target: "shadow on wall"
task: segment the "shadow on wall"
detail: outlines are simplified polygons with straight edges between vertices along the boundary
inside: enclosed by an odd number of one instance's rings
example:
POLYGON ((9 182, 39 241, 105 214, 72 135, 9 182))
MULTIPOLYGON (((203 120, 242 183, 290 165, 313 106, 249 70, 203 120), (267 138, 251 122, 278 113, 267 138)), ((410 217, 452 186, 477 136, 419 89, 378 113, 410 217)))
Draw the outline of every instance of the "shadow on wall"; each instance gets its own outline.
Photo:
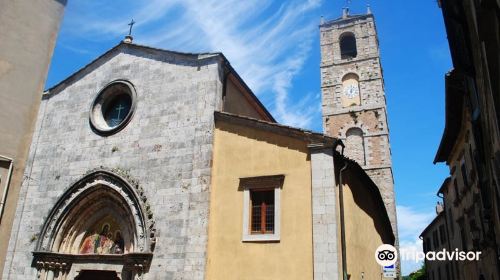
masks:
MULTIPOLYGON (((361 167, 356 163, 354 161, 348 160, 349 164, 347 169, 343 175, 343 182, 350 190, 354 204, 371 219, 376 230, 384 244, 395 244, 395 239, 391 225, 382 197, 378 188, 361 167)), ((340 168, 344 165, 338 156, 336 162, 337 169, 336 172, 338 177, 340 168)), ((349 223, 349 213, 346 211, 346 223, 349 223)), ((355 216, 351 216, 351 218, 356 218, 355 216)), ((347 199, 345 195, 343 199, 347 199)))

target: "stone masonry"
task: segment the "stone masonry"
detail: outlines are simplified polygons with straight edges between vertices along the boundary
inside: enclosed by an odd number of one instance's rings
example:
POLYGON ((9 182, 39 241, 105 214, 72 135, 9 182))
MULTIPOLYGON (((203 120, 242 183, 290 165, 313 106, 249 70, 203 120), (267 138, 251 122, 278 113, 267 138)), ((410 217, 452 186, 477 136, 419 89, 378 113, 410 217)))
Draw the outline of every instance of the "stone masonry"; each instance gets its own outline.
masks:
POLYGON ((396 214, 395 205, 391 154, 384 85, 374 18, 371 14, 361 15, 346 15, 341 18, 321 23, 320 28, 322 108, 323 114, 323 127, 326 134, 346 141, 346 132, 352 128, 362 129, 363 144, 355 147, 346 142, 346 147, 359 150, 345 150, 346 155, 355 159, 359 154, 364 154, 364 161, 359 162, 367 173, 378 186, 382 195, 394 232, 397 237, 396 214), (342 103, 343 86, 342 81, 343 77, 351 73, 358 76, 359 90, 361 104, 345 107, 342 103), (340 38, 347 33, 353 34, 356 40, 357 56, 350 58, 341 58, 340 51, 340 38))
POLYGON ((338 279, 338 274, 339 258, 338 254, 337 217, 337 205, 336 207, 337 196, 335 186, 335 179, 333 159, 333 152, 331 148, 326 147, 310 145, 311 155, 312 196, 313 224, 314 280, 319 280, 338 279))
POLYGON ((23 182, 2 279, 36 279, 36 269, 32 267, 33 251, 42 225, 57 199, 76 181, 83 177, 85 173, 100 166, 123 170, 139 182, 150 204, 156 220, 157 242, 151 267, 143 279, 203 279, 206 259, 207 227, 209 203, 209 190, 214 122, 213 111, 221 109, 222 91, 222 58, 216 54, 200 55, 182 54, 122 43, 45 94, 41 106, 23 182), (127 126, 117 133, 106 137, 94 133, 89 124, 89 109, 96 94, 107 84, 115 79, 126 79, 134 85, 137 93, 137 105, 135 112, 127 126))

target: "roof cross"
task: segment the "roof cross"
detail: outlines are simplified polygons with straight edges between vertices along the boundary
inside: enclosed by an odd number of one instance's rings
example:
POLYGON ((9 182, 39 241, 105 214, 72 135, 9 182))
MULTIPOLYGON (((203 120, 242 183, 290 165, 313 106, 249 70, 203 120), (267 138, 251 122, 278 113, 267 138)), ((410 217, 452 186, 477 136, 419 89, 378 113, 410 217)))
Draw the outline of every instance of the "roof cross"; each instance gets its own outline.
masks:
POLYGON ((136 22, 132 19, 130 23, 128 25, 130 26, 129 30, 129 34, 127 35, 131 36, 133 26, 136 22))

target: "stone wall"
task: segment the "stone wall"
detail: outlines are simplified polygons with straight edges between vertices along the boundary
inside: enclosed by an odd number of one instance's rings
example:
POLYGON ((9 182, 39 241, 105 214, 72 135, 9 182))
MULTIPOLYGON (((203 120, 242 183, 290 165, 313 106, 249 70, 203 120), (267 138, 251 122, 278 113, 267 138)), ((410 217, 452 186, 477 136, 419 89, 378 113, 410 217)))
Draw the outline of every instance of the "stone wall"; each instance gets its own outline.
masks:
POLYGON ((39 114, 37 127, 31 149, 11 239, 9 244, 7 261, 2 279, 35 279, 36 270, 31 267, 33 258, 31 254, 36 244, 36 240, 47 215, 59 197, 88 171, 102 166, 108 168, 119 168, 136 180, 144 190, 156 220, 157 242, 151 267, 144 279, 204 279, 207 238, 207 227, 213 134, 213 111, 220 110, 222 91, 220 57, 216 56, 199 59, 179 54, 135 47, 122 44, 51 91, 43 100, 39 114), (137 107, 130 123, 117 133, 106 137, 94 133, 89 124, 89 108, 98 91, 114 79, 126 79, 134 85, 137 92, 137 107))
POLYGON ((339 250, 339 241, 337 217, 338 212, 337 205, 337 196, 335 170, 333 156, 333 151, 329 148, 311 147, 311 171, 312 181, 313 237, 314 267, 314 280, 338 279, 341 272, 339 250))

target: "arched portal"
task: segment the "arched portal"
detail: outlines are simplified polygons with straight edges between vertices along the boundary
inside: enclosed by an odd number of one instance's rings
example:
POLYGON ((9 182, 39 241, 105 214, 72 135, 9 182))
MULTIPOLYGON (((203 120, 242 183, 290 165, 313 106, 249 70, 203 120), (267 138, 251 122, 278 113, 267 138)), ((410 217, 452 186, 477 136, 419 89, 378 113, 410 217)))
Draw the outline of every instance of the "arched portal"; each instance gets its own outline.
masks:
POLYGON ((34 262, 39 272, 38 279, 73 279, 83 271, 93 271, 114 272, 119 279, 133 279, 147 271, 151 260, 155 242, 155 225, 152 213, 142 190, 137 183, 133 180, 110 170, 101 169, 90 173, 71 186, 62 196, 53 208, 43 226, 34 254, 34 262))

